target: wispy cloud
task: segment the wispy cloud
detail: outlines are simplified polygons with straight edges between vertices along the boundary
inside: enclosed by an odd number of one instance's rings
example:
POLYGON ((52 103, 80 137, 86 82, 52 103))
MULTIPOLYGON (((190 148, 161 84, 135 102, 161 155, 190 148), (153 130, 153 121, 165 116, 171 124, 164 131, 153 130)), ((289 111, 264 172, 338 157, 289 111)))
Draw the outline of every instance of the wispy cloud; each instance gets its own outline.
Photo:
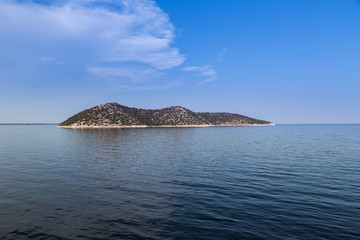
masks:
POLYGON ((140 77, 156 77, 161 71, 171 69, 182 64, 186 59, 173 44, 175 38, 173 25, 170 21, 168 15, 151 0, 55 0, 47 4, 29 0, 27 1, 6 0, 0 2, 0 30, 3 34, 0 40, 0 51, 13 58, 16 53, 18 58, 41 56, 39 66, 44 62, 66 62, 67 67, 74 69, 82 69, 90 72, 97 76, 117 77, 122 78, 128 77, 133 81, 140 81, 140 77), (135 65, 132 70, 122 68, 123 64, 135 65))
POLYGON ((167 83, 161 84, 145 84, 147 85, 135 84, 137 85, 132 84, 124 85, 121 86, 116 90, 121 91, 132 91, 136 90, 137 91, 156 90, 170 89, 173 88, 180 86, 184 82, 180 81, 172 81, 167 83))
POLYGON ((210 66, 207 65, 203 66, 189 66, 182 69, 183 71, 190 72, 194 72, 198 73, 198 76, 201 76, 206 78, 206 79, 199 82, 198 85, 200 85, 216 80, 217 76, 215 75, 217 75, 216 71, 210 66))
POLYGON ((215 76, 211 76, 211 77, 204 80, 198 83, 198 85, 203 85, 203 84, 211 82, 216 80, 217 77, 215 76))
POLYGON ((40 59, 41 61, 50 62, 56 64, 64 64, 64 62, 60 60, 57 56, 41 56, 40 59))
POLYGON ((218 56, 217 60, 219 61, 223 58, 221 57, 224 56, 226 54, 227 50, 228 49, 224 48, 222 49, 218 52, 218 56))
POLYGON ((87 69, 89 72, 98 76, 102 78, 125 81, 132 83, 134 83, 147 82, 157 78, 165 74, 166 73, 152 69, 135 68, 127 67, 119 67, 115 68, 107 67, 91 67, 87 69))
POLYGON ((80 40, 89 47, 89 50, 100 56, 102 61, 117 62, 132 61, 145 63, 160 69, 165 69, 174 67, 183 63, 185 57, 180 54, 178 49, 171 46, 174 39, 174 27, 169 20, 168 16, 152 1, 148 0, 125 0, 111 1, 84 0, 80 1, 60 1, 64 4, 43 5, 31 3, 19 3, 15 1, 7 1, 0 4, 1 23, 1 28, 15 29, 22 28, 23 35, 34 34, 29 38, 39 41, 43 41, 57 37, 63 39, 80 40))
POLYGON ((134 67, 119 67, 115 68, 107 67, 91 67, 87 70, 93 74, 100 77, 103 80, 107 80, 107 82, 117 83, 111 88, 111 92, 117 91, 121 92, 125 91, 150 90, 157 90, 173 88, 179 86, 183 84, 184 80, 179 79, 173 80, 164 80, 164 76, 166 76, 166 73, 162 71, 148 68, 149 69, 134 67))

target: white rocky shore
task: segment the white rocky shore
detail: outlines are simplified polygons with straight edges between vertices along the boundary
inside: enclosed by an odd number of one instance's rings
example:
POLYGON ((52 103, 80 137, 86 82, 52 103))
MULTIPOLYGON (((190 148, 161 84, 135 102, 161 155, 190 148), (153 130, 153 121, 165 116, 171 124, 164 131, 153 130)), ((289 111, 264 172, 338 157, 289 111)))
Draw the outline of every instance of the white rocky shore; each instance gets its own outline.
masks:
POLYGON ((75 124, 67 126, 57 126, 58 128, 77 129, 114 129, 119 128, 117 129, 130 128, 187 128, 208 127, 237 127, 258 126, 273 126, 276 124, 272 123, 268 123, 270 124, 253 124, 233 125, 162 125, 158 126, 138 125, 132 125, 128 126, 124 125, 105 125, 101 126, 95 125, 77 125, 75 124))

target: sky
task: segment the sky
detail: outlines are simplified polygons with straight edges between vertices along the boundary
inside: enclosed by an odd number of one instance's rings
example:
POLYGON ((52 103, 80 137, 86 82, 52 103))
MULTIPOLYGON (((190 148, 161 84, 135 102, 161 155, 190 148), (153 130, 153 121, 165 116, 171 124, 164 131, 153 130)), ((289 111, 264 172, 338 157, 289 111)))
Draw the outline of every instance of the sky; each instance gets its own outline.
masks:
POLYGON ((60 123, 77 112, 104 103, 113 102, 132 107, 149 109, 173 106, 182 106, 197 112, 232 112, 281 124, 288 123, 360 123, 360 0, 170 0, 7 0, 1 0, 0 8, 0 123, 60 123))

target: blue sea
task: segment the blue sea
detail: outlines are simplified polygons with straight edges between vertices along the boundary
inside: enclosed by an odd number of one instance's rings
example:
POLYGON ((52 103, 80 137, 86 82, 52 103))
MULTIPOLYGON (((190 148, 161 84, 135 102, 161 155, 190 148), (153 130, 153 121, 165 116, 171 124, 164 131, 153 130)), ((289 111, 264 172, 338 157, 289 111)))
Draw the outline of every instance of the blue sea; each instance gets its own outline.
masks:
POLYGON ((327 239, 360 239, 360 125, 283 125, 260 127, 163 128, 131 129, 94 129, 82 130, 60 129, 53 125, 0 125, 0 239, 267 239, 327 239))

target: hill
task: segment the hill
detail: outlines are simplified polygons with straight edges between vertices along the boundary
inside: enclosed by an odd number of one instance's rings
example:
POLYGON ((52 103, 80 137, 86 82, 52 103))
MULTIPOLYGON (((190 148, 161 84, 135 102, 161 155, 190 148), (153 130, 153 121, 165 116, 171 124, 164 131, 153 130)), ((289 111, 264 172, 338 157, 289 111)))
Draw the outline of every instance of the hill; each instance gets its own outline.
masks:
POLYGON ((117 103, 107 103, 83 111, 69 118, 57 126, 59 127, 72 128, 112 128, 141 127, 185 127, 208 126, 238 126, 261 125, 275 125, 270 122, 256 119, 237 114, 227 113, 197 113, 183 107, 176 106, 160 109, 156 109, 152 110, 133 108, 121 105, 117 103))

